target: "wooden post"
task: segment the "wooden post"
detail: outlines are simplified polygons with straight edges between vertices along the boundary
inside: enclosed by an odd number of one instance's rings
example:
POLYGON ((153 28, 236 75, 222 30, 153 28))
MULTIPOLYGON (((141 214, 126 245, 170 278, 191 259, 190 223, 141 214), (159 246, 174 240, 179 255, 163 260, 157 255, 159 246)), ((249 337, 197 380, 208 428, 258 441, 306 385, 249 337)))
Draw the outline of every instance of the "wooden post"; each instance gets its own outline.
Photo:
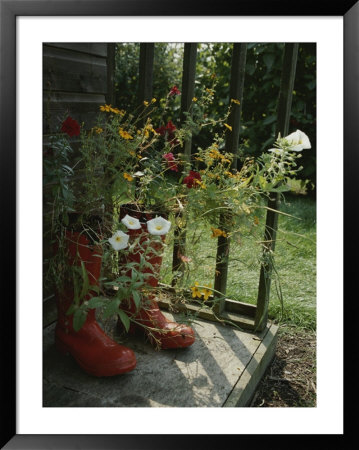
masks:
POLYGON ((151 101, 152 97, 153 87, 153 72, 154 50, 154 43, 140 43, 140 51, 139 74, 139 103, 141 104, 145 101, 151 101))
POLYGON ((114 77, 115 69, 115 43, 108 43, 107 46, 107 84, 106 103, 114 105, 115 101, 114 77))
MULTIPOLYGON (((184 113, 189 111, 194 96, 195 80, 196 67, 197 49, 197 43, 185 43, 184 48, 183 71, 182 80, 181 103, 181 113, 180 120, 182 124, 186 121, 186 117, 184 113)), ((185 141, 184 146, 184 153, 188 161, 190 161, 191 155, 191 149, 192 139, 190 138, 185 141)))
MULTIPOLYGON (((182 83, 181 98, 181 113, 180 118, 182 125, 186 119, 186 117, 184 113, 189 111, 194 95, 197 49, 197 43, 185 43, 184 48, 182 83)), ((185 229, 181 229, 176 226, 174 230, 174 241, 172 267, 173 272, 183 272, 183 263, 180 257, 181 255, 185 255, 186 236, 185 229)), ((187 161, 190 162, 191 156, 191 149, 192 139, 190 138, 185 141, 183 152, 187 161)), ((176 215, 176 219, 183 219, 181 211, 176 215)), ((176 284, 178 277, 173 277, 172 285, 176 284)))
MULTIPOLYGON (((226 141, 225 145, 226 151, 234 155, 232 167, 237 168, 238 147, 241 123, 241 110, 243 97, 245 70, 247 48, 247 44, 234 43, 233 48, 231 69, 230 90, 230 97, 229 102, 232 99, 239 100, 240 104, 232 103, 231 113, 228 119, 228 124, 232 127, 232 131, 226 133, 226 141)), ((216 305, 215 309, 218 314, 223 311, 225 302, 224 297, 226 292, 228 268, 228 262, 230 243, 230 238, 219 236, 218 238, 214 289, 222 293, 220 299, 216 305)), ((220 218, 219 228, 229 233, 229 228, 226 224, 226 216, 224 213, 220 218)), ((216 298, 220 295, 216 293, 216 298)))
MULTIPOLYGON (((268 308, 271 282, 272 264, 268 259, 274 251, 276 238, 278 219, 278 213, 268 209, 267 211, 264 238, 264 243, 263 254, 264 260, 261 266, 257 302, 257 308, 255 318, 255 329, 259 331, 263 330, 267 324, 268 308)), ((280 132, 282 137, 288 134, 290 114, 291 113, 292 95, 294 86, 298 49, 299 44, 295 43, 286 43, 284 48, 283 65, 277 111, 276 138, 280 132)), ((268 207, 274 210, 278 211, 280 206, 279 194, 272 194, 268 202, 268 207)))

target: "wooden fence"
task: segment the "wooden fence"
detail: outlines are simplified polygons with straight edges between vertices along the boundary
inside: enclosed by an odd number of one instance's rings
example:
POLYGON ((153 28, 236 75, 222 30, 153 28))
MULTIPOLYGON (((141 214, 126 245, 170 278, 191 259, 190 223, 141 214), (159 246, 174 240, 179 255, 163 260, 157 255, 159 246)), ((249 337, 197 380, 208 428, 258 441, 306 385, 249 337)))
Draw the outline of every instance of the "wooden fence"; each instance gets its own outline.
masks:
MULTIPOLYGON (((230 320, 243 328, 260 331, 267 325, 267 319, 271 280, 271 266, 270 262, 263 263, 260 269, 257 300, 256 305, 249 304, 225 298, 227 283, 228 264, 230 252, 230 237, 219 236, 217 245, 216 266, 214 277, 214 289, 222 293, 221 299, 217 303, 217 307, 212 311, 188 304, 182 308, 196 313, 202 317, 215 320, 219 318, 230 320)), ((241 126, 241 108, 243 97, 247 43, 233 43, 230 77, 230 88, 228 102, 233 98, 240 100, 240 104, 233 107, 228 122, 232 128, 232 132, 227 134, 225 149, 236 156, 238 151, 241 126)), ((277 109, 276 136, 280 132, 283 137, 288 134, 289 123, 298 51, 298 43, 287 43, 284 47, 282 72, 277 109)), ((197 47, 197 43, 186 43, 184 47, 181 108, 181 119, 184 120, 184 113, 188 111, 194 94, 197 47)), ((152 80, 154 49, 154 43, 143 43, 140 47, 140 101, 152 99, 152 80)), ((268 202, 264 239, 265 245, 263 251, 268 254, 275 250, 278 215, 274 210, 279 210, 280 206, 279 195, 273 194, 268 202)), ((185 233, 175 230, 175 239, 173 251, 173 271, 181 270, 182 262, 178 256, 185 253, 186 237, 185 233)), ((191 153, 191 141, 187 140, 185 144, 184 154, 190 159, 191 153)), ((264 256, 263 261, 269 261, 264 256)), ((162 306, 169 306, 163 303, 162 306)))

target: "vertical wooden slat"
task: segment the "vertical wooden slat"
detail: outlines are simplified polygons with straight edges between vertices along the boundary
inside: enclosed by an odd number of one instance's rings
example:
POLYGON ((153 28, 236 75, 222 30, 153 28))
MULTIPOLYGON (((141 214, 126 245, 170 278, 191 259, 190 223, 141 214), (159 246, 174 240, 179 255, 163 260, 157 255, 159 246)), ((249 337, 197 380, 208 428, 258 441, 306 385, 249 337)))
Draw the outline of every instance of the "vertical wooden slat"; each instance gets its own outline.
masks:
POLYGON ((149 101, 152 99, 153 87, 153 72, 154 50, 154 43, 140 43, 140 51, 139 74, 139 101, 140 105, 143 101, 149 101))
MULTIPOLYGON (((276 236, 278 220, 278 213, 270 210, 267 210, 264 238, 264 247, 263 252, 264 260, 261 266, 257 302, 257 308, 255 318, 255 329, 262 330, 266 325, 267 319, 271 280, 272 265, 267 259, 275 249, 276 236)), ((276 136, 280 133, 282 137, 288 134, 290 114, 291 113, 292 95, 294 86, 298 49, 299 44, 295 43, 287 43, 284 48, 283 65, 277 111, 276 136)), ((278 211, 280 207, 280 199, 278 194, 273 194, 268 201, 268 207, 274 210, 278 211)))
MULTIPOLYGON (((197 47, 197 43, 185 43, 184 48, 182 84, 181 97, 181 113, 180 118, 182 125, 186 119, 186 117, 184 113, 189 111, 194 96, 195 78, 196 69, 197 47)), ((174 240, 172 266, 172 272, 183 272, 183 263, 179 255, 185 255, 186 236, 185 229, 181 229, 176 226, 174 230, 174 240)), ((191 149, 192 139, 188 138, 185 142, 183 152, 188 162, 190 162, 191 156, 191 149)), ((183 220, 182 212, 178 212, 176 218, 178 220, 183 220)), ((178 277, 173 277, 172 285, 176 284, 178 277)))
MULTIPOLYGON (((226 151, 234 155, 232 167, 237 168, 238 147, 241 124, 241 112, 243 96, 246 58, 247 48, 247 44, 234 43, 233 46, 231 69, 230 90, 230 97, 229 102, 232 99, 239 100, 241 104, 232 103, 231 113, 228 119, 228 123, 232 128, 232 132, 227 132, 225 145, 226 151)), ((216 265, 214 289, 222 293, 221 299, 217 303, 215 308, 218 314, 224 309, 224 296, 226 292, 228 269, 228 261, 230 245, 230 238, 221 236, 218 239, 216 259, 216 265)), ((227 221, 225 215, 221 215, 219 227, 226 232, 230 231, 226 225, 227 221)))
MULTIPOLYGON (((182 125, 186 119, 184 113, 189 111, 194 96, 195 80, 196 67, 197 49, 197 43, 185 43, 184 48, 183 71, 182 80, 181 103, 181 114, 180 118, 182 125)), ((189 162, 191 155, 191 149, 192 139, 188 138, 184 144, 184 153, 189 162)))
POLYGON ((115 101, 114 75, 115 71, 115 43, 108 43, 107 46, 107 84, 106 103, 114 105, 115 101))

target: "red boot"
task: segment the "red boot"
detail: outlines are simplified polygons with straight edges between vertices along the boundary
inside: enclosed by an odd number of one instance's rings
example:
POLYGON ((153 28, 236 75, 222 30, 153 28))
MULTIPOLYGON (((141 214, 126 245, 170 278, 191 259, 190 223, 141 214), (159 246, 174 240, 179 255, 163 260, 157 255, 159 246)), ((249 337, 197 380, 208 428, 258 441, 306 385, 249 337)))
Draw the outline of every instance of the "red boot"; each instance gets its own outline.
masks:
MULTIPOLYGON (((65 315, 72 302, 74 297, 70 289, 65 292, 57 296, 58 318, 55 330, 55 343, 58 350, 65 354, 71 354, 77 362, 87 373, 97 376, 111 376, 128 372, 134 369, 136 365, 136 360, 135 355, 132 350, 118 344, 108 336, 104 332, 96 321, 95 313, 95 309, 90 309, 88 313, 84 324, 79 331, 75 331, 72 324, 73 320, 73 315, 65 315)), ((86 237, 82 234, 74 232, 67 234, 70 259, 70 264, 81 264, 81 261, 75 261, 77 253, 84 262, 88 275, 90 284, 97 285, 100 276, 101 264, 101 256, 95 256, 100 254, 100 248, 91 247, 86 237)), ((92 297, 89 294, 87 300, 92 297)))
MULTIPOLYGON (((129 332, 141 331, 147 335, 152 343, 162 349, 170 349, 187 347, 193 344, 195 340, 194 330, 191 327, 168 320, 160 310, 158 305, 153 295, 146 300, 142 300, 142 304, 138 310, 133 300, 129 300, 126 305, 120 305, 124 310, 137 324, 131 321, 129 332), (149 327, 150 329, 144 328, 149 327)), ((154 270, 148 267, 143 270, 144 273, 148 273, 154 275, 147 278, 146 281, 152 288, 158 287, 158 276, 162 261, 162 257, 152 254, 147 260, 152 266, 154 270)), ((142 246, 150 237, 146 224, 142 222, 142 228, 137 230, 128 230, 128 234, 134 239, 141 236, 140 243, 142 246)), ((139 265, 142 251, 140 248, 139 251, 131 254, 128 257, 129 261, 138 263, 139 265)), ((162 249, 161 241, 152 241, 150 246, 158 252, 162 249)), ((143 220, 144 217, 131 211, 127 212, 122 215, 128 214, 132 216, 143 220)), ((122 322, 118 319, 118 325, 123 328, 122 322)), ((150 220, 153 216, 147 216, 146 219, 150 220)), ((165 236, 161 236, 163 241, 165 236)))

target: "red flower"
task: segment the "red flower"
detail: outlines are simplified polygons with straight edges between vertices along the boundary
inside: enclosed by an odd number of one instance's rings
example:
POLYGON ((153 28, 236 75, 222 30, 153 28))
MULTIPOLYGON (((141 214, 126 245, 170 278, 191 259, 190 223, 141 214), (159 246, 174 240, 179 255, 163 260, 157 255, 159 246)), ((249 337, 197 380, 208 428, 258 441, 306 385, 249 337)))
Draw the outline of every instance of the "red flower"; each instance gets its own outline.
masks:
POLYGON ((174 139, 175 135, 174 134, 175 129, 176 131, 176 126, 173 124, 171 120, 167 123, 167 125, 166 126, 162 126, 156 129, 155 131, 163 136, 167 135, 167 140, 170 141, 174 139))
POLYGON ((189 175, 183 179, 183 183, 187 185, 188 188, 197 187, 198 185, 197 180, 200 181, 201 181, 201 177, 199 173, 191 170, 189 173, 189 175))
POLYGON ((181 95, 181 93, 179 89, 178 90, 177 86, 173 86, 170 91, 168 95, 168 96, 181 95))
POLYGON ((168 163, 168 167, 173 171, 178 172, 178 167, 176 163, 175 164, 175 159, 173 153, 171 152, 168 153, 163 155, 163 158, 166 159, 167 163, 168 163))
POLYGON ((67 133, 70 137, 74 136, 78 136, 80 133, 80 126, 78 122, 69 116, 63 123, 61 129, 62 132, 67 133))

